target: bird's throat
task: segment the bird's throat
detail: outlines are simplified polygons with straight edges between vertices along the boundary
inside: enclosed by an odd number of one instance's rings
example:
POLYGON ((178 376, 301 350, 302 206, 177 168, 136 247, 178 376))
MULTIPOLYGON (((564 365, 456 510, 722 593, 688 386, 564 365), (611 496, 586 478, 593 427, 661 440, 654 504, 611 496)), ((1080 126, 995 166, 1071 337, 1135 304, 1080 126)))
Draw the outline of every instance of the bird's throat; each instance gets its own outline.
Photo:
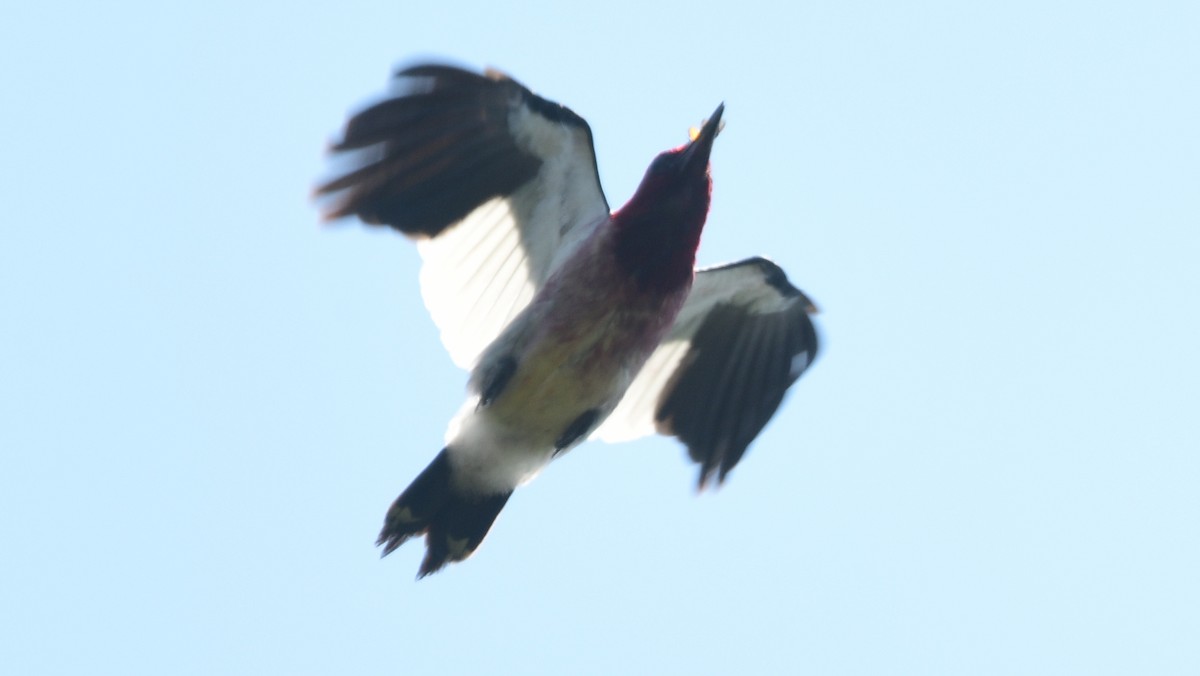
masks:
POLYGON ((637 282, 640 289, 645 292, 668 294, 690 283, 694 273, 695 259, 704 220, 702 213, 693 223, 656 220, 652 218, 632 218, 620 224, 617 235, 616 248, 617 263, 637 282))

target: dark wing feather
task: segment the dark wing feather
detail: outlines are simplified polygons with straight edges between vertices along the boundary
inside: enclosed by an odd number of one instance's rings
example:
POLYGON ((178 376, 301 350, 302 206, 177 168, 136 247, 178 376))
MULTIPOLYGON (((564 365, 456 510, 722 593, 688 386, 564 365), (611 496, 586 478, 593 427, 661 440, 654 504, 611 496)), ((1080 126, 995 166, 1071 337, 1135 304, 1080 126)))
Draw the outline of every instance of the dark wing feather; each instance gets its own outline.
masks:
POLYGON ((388 226, 419 239, 423 258, 422 287, 427 305, 455 362, 469 368, 479 353, 527 303, 568 249, 609 214, 597 174, 591 132, 586 122, 568 108, 539 97, 508 76, 492 71, 480 74, 442 65, 420 65, 399 71, 390 96, 352 116, 331 151, 345 170, 316 189, 326 203, 324 214, 328 220, 353 215, 368 223, 388 226), (557 195, 553 210, 546 209, 544 195, 557 195))
POLYGON ((698 272, 694 288, 672 331, 635 380, 625 398, 595 436, 613 442, 656 432, 678 437, 687 447, 690 457, 700 465, 699 484, 704 487, 712 478, 722 482, 781 404, 787 390, 811 364, 817 353, 818 339, 809 314, 816 311, 807 297, 789 283, 781 268, 766 259, 755 258, 698 272))

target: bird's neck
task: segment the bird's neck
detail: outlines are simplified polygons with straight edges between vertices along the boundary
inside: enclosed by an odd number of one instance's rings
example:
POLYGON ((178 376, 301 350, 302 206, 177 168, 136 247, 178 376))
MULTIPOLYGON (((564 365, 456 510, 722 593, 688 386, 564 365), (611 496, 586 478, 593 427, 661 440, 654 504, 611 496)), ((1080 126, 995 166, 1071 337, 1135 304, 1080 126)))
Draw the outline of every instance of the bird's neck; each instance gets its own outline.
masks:
POLYGON ((668 294, 690 284, 694 273, 695 257, 706 216, 708 204, 706 199, 702 208, 687 210, 641 208, 631 203, 613 215, 613 222, 616 238, 616 256, 618 264, 635 280, 644 292, 668 294))

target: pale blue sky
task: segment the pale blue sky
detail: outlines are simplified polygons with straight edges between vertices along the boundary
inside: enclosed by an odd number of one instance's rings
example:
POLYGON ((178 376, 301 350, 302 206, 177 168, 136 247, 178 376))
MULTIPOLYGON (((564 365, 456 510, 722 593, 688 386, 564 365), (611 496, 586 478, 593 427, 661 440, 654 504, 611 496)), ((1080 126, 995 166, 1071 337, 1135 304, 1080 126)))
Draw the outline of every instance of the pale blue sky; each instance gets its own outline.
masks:
POLYGON ((0 232, 0 534, 0 659, 9 674, 255 674, 432 673, 1191 674, 1200 672, 1200 423, 1200 271, 1200 11, 1190 2, 861 2, 822 3, 647 3, 438 3, 86 4, 17 3, 0 20, 0 183, 6 221, 0 232), (323 169, 322 150, 349 111, 381 91, 393 66, 428 56, 503 69, 590 120, 609 202, 623 204, 651 159, 724 100, 728 124, 713 153, 714 203, 700 255, 702 264, 768 254, 820 305, 825 350, 720 492, 695 496, 695 471, 673 440, 584 445, 516 494, 475 558, 416 584, 418 545, 380 561, 373 541, 388 503, 434 455, 465 387, 419 302, 416 250, 401 238, 355 225, 321 228, 306 194, 323 169))

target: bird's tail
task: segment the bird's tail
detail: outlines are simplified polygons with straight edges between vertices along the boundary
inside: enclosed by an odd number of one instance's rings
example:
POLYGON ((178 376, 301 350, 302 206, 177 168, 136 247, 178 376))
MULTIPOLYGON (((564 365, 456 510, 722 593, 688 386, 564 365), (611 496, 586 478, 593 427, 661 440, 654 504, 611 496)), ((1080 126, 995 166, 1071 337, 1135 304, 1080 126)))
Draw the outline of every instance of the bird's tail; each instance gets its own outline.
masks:
POLYGON ((512 493, 489 495, 471 495, 456 488, 453 478, 454 470, 445 448, 391 505, 386 516, 384 525, 376 544, 383 546, 382 556, 386 556, 412 537, 425 533, 427 550, 418 574, 418 579, 437 571, 450 562, 460 561, 470 556, 480 544, 512 493))

